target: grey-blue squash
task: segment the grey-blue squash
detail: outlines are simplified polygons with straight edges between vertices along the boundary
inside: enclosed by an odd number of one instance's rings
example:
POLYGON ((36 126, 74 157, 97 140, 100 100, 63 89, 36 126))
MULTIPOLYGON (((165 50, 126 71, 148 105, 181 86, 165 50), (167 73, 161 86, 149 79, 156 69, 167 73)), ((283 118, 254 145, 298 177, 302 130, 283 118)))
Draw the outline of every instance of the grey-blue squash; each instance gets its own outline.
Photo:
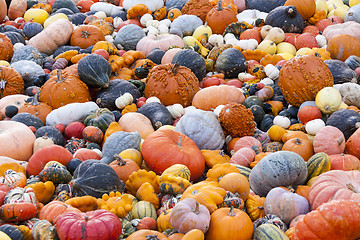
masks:
POLYGON ((178 17, 171 23, 170 28, 170 32, 172 28, 176 28, 180 30, 183 35, 184 36, 188 36, 192 35, 196 28, 203 24, 203 21, 198 17, 194 15, 189 15, 185 14, 178 17))
POLYGON ((109 164, 113 161, 113 155, 118 154, 124 150, 130 148, 139 149, 139 148, 141 141, 141 137, 138 132, 128 132, 120 131, 118 132, 112 133, 106 140, 103 146, 102 151, 102 158, 100 161, 104 163, 109 164))
POLYGON ((166 8, 168 11, 174 8, 180 9, 181 11, 184 6, 189 0, 167 0, 165 3, 166 8))
POLYGON ((298 154, 294 152, 288 151, 280 151, 271 153, 263 158, 261 160, 251 171, 249 177, 249 181, 251 189, 258 195, 265 197, 269 191, 273 188, 281 186, 292 186, 294 187, 298 185, 304 184, 307 178, 307 174, 308 172, 307 168, 306 163, 302 157, 298 154))
POLYGON ((223 130, 221 126, 215 113, 198 109, 196 109, 184 114, 177 123, 174 130, 184 134, 193 140, 197 145, 201 149, 208 149, 213 150, 218 149, 222 149, 225 142, 225 138, 223 130))
POLYGON ((348 10, 348 11, 345 16, 344 21, 346 22, 350 21, 354 21, 358 23, 360 23, 360 4, 358 4, 353 6, 348 10))
POLYGON ((24 84, 25 88, 26 88, 35 84, 34 83, 40 76, 45 75, 45 73, 41 66, 37 64, 33 61, 27 60, 21 60, 11 64, 11 68, 12 66, 22 77, 24 81, 24 84))
POLYGON ((142 38, 146 36, 146 35, 142 28, 137 25, 133 24, 129 24, 121 28, 118 32, 115 38, 114 43, 116 45, 120 44, 126 51, 131 50, 135 50, 137 44, 142 38))
POLYGON ((24 46, 14 51, 11 61, 11 63, 13 63, 22 60, 27 60, 32 61, 36 63, 41 66, 42 66, 43 62, 43 57, 37 49, 32 46, 24 46))

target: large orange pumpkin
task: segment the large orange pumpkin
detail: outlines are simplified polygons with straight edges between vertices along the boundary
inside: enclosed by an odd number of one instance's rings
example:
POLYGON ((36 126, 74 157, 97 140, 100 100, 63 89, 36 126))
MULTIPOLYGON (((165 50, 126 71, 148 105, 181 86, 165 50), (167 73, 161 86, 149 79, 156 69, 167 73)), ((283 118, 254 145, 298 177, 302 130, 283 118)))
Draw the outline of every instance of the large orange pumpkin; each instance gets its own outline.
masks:
POLYGON ((190 171, 192 181, 200 178, 205 169, 205 160, 203 156, 194 141, 182 133, 169 129, 160 129, 148 136, 144 141, 141 148, 142 155, 144 160, 150 168, 158 174, 160 174, 169 167, 175 164, 182 164, 188 167, 190 171))
POLYGON ((303 55, 291 59, 286 62, 281 69, 279 73, 279 79, 278 84, 284 97, 289 104, 299 107, 303 102, 307 101, 311 101, 315 100, 316 95, 322 88, 332 86, 333 84, 333 77, 329 69, 325 63, 319 58, 312 55, 303 55))
POLYGON ((329 52, 332 59, 338 59, 342 61, 344 61, 351 55, 353 55, 360 56, 360 39, 357 38, 347 34, 338 34, 333 37, 328 41, 326 50, 329 52))
POLYGON ((284 5, 285 6, 287 6, 292 5, 296 7, 296 9, 303 18, 305 20, 307 20, 315 14, 316 10, 316 5, 314 0, 301 0, 303 1, 295 0, 287 0, 284 5))
POLYGON ((103 33, 97 26, 91 25, 80 25, 79 27, 75 29, 71 36, 70 41, 70 45, 73 46, 78 46, 83 49, 85 49, 90 46, 94 45, 99 41, 105 41, 105 37, 103 33))
POLYGON ((217 6, 215 6, 207 13, 206 18, 207 25, 212 29, 212 33, 215 34, 223 34, 227 26, 232 23, 238 21, 236 15, 238 14, 234 11, 233 11, 231 7, 223 6, 222 1, 222 0, 218 1, 218 2, 217 6))
POLYGON ((34 134, 29 127, 22 123, 13 121, 0 121, 0 156, 6 156, 18 160, 23 161, 27 161, 31 156, 33 152, 33 144, 36 139, 34 134))

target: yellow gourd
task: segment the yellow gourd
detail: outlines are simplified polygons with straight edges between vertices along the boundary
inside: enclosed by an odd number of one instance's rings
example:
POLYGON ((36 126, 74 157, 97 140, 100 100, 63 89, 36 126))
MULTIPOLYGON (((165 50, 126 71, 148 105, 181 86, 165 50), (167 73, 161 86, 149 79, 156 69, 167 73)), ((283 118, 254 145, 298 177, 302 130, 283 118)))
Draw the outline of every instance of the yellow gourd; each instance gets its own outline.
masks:
POLYGON ((326 87, 322 89, 321 89, 316 95, 315 101, 316 105, 321 111, 322 113, 326 114, 330 114, 338 110, 340 106, 342 101, 342 97, 340 93, 336 88, 332 87, 326 87))
POLYGON ((194 30, 196 31, 194 31, 192 36, 196 38, 197 40, 203 44, 202 41, 204 34, 207 34, 207 38, 208 37, 212 34, 212 30, 209 26, 205 25, 201 25, 194 30))
POLYGON ((29 187, 33 189, 35 193, 35 195, 38 201, 44 204, 48 203, 54 193, 55 189, 53 182, 49 181, 44 182, 38 182, 27 186, 24 188, 28 188, 29 187))
POLYGON ((122 127, 116 122, 112 122, 112 124, 111 122, 105 133, 103 143, 104 143, 109 136, 113 133, 119 131, 123 131, 122 127))
POLYGON ((356 5, 359 4, 360 4, 360 0, 350 0, 349 3, 350 8, 351 7, 356 5))
POLYGON ((342 18, 343 20, 345 17, 345 16, 347 13, 349 9, 349 6, 348 6, 344 4, 340 5, 334 5, 334 9, 328 13, 328 17, 334 16, 338 16, 342 18))
POLYGON ((296 54, 296 50, 295 46, 290 43, 286 42, 282 42, 278 44, 277 45, 277 50, 276 52, 277 54, 282 53, 288 53, 294 56, 296 54))
POLYGON ((276 52, 276 45, 274 41, 268 40, 264 40, 258 45, 257 49, 259 49, 268 53, 269 54, 275 54, 276 52))
POLYGON ((34 21, 32 22, 36 22, 42 25, 44 24, 44 23, 49 17, 48 13, 45 10, 37 8, 31 8, 27 10, 24 15, 24 19, 26 22, 30 20, 31 19, 34 21))
POLYGON ((276 55, 279 55, 285 59, 286 60, 288 60, 294 57, 295 56, 290 53, 279 53, 276 55))
POLYGON ((142 164, 143 161, 141 153, 136 149, 131 148, 123 151, 119 154, 120 157, 124 159, 130 159, 137 163, 141 168, 142 164))
POLYGON ((67 19, 68 21, 68 17, 64 14, 62 13, 58 13, 54 15, 53 15, 46 19, 43 25, 44 25, 44 28, 48 27, 49 25, 59 19, 67 19))
POLYGON ((127 194, 122 194, 119 192, 112 192, 108 194, 104 194, 101 199, 97 199, 97 204, 99 209, 104 209, 109 211, 113 213, 119 217, 119 218, 123 218, 132 210, 132 206, 133 198, 131 195, 127 194))
POLYGON ((158 209, 160 205, 160 201, 156 193, 154 188, 150 183, 146 182, 144 183, 143 183, 137 191, 136 193, 136 197, 141 201, 147 201, 154 205, 155 208, 158 209))
POLYGON ((12 240, 7 234, 1 231, 0 232, 0 239, 3 240, 12 240))

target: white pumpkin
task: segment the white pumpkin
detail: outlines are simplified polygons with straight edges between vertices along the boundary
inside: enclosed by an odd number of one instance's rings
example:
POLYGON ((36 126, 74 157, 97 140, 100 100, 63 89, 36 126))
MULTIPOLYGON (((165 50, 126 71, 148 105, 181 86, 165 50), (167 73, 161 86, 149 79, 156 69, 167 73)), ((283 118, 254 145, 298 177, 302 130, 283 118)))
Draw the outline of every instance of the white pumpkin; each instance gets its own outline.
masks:
POLYGON ((95 12, 101 11, 105 12, 106 15, 109 16, 115 15, 121 12, 123 9, 122 7, 116 6, 112 4, 104 2, 97 2, 93 4, 92 4, 90 8, 91 11, 97 11, 95 12))
POLYGON ((146 103, 156 102, 161 103, 160 99, 154 96, 152 97, 150 97, 146 99, 146 103))
POLYGON ((271 64, 269 64, 265 66, 264 69, 266 76, 273 80, 278 78, 279 74, 279 69, 273 65, 271 64))
POLYGON ((117 108, 121 109, 125 108, 125 107, 133 102, 133 97, 130 93, 126 93, 120 96, 115 100, 115 104, 117 108))
POLYGON ((36 138, 36 140, 34 142, 33 151, 34 153, 41 148, 47 146, 52 145, 54 144, 53 140, 48 137, 47 136, 47 132, 44 136, 36 138))
POLYGON ((337 84, 333 86, 340 92, 340 93, 345 104, 346 103, 348 105, 353 105, 359 108, 360 106, 360 87, 358 84, 354 83, 345 83, 341 84, 337 84))
POLYGON ((315 38, 319 47, 320 48, 324 48, 322 47, 326 46, 327 42, 326 38, 322 35, 320 34, 315 37, 315 38))
POLYGON ((278 115, 273 119, 273 124, 281 127, 286 129, 290 127, 291 123, 290 119, 284 116, 278 115))
POLYGON ((306 132, 311 135, 316 135, 317 132, 323 127, 325 127, 325 122, 321 119, 316 119, 312 120, 306 123, 305 128, 306 132))
POLYGON ((250 39, 246 40, 239 40, 237 46, 238 46, 245 50, 255 50, 258 46, 258 44, 257 40, 253 39, 250 39))
POLYGON ((149 21, 153 20, 153 16, 151 14, 147 13, 143 15, 140 19, 140 23, 143 27, 147 27, 147 25, 148 21, 149 21))
POLYGON ((78 121, 82 122, 87 115, 92 111, 99 109, 98 105, 94 102, 91 101, 84 103, 71 103, 59 108, 52 111, 47 115, 46 120, 46 124, 49 126, 54 126, 57 124, 61 123, 65 125, 66 126, 72 122, 78 121))
POLYGON ((266 25, 262 27, 260 31, 260 36, 261 34, 262 39, 265 39, 269 33, 272 28, 272 26, 270 25, 266 25))
POLYGON ((316 96, 315 101, 316 105, 321 111, 322 113, 326 114, 330 114, 338 110, 341 104, 342 100, 341 94, 340 93, 336 88, 332 87, 326 87, 322 89, 316 94, 316 96))
POLYGON ((266 85, 270 85, 274 84, 274 82, 271 78, 265 77, 267 78, 264 78, 259 82, 265 84, 266 85))
POLYGON ((115 17, 113 20, 113 25, 116 30, 120 24, 120 23, 124 22, 122 21, 124 20, 119 17, 115 17))
POLYGON ((151 12, 153 12, 159 9, 164 6, 164 1, 162 0, 124 0, 122 4, 126 11, 127 10, 128 10, 133 6, 137 4, 142 4, 146 5, 151 12))
POLYGON ((95 16, 99 19, 105 19, 107 16, 105 12, 103 11, 99 11, 95 13, 94 16, 95 16))
POLYGON ((255 9, 251 9, 249 10, 245 10, 238 14, 236 16, 239 22, 245 21, 246 22, 252 25, 256 25, 255 24, 256 19, 263 19, 265 20, 268 14, 269 13, 262 12, 255 9))
POLYGON ((218 34, 213 34, 209 36, 208 41, 208 42, 214 46, 222 46, 224 43, 224 37, 222 35, 218 34))
POLYGON ((294 45, 290 43, 286 42, 282 42, 278 44, 277 45, 277 49, 276 53, 289 53, 293 55, 293 56, 295 55, 297 50, 296 49, 294 45))
POLYGON ((166 107, 174 119, 176 119, 180 117, 185 114, 185 111, 182 105, 180 104, 172 104, 174 105, 170 105, 166 107))

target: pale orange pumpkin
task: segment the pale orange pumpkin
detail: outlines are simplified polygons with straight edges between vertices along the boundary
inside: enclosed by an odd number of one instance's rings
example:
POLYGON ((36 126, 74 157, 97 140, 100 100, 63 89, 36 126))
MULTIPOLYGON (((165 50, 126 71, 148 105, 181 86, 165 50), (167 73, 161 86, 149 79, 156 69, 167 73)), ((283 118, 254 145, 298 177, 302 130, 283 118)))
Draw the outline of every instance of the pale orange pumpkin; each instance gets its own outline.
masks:
POLYGON ((120 118, 118 122, 120 126, 123 130, 127 132, 131 132, 138 131, 140 135, 143 139, 146 139, 150 134, 154 132, 154 129, 152 125, 150 120, 144 115, 140 113, 134 112, 130 112, 125 114, 120 118))
POLYGON ((311 142, 308 138, 292 138, 284 143, 282 150, 292 151, 293 152, 298 153, 306 162, 313 154, 314 156, 313 146, 311 142))
POLYGON ((345 61, 349 56, 353 55, 360 56, 360 39, 357 38, 350 35, 344 34, 340 34, 333 37, 328 41, 326 50, 331 53, 330 54, 331 58, 336 59, 340 59, 338 60, 345 61))
POLYGON ((341 153, 341 154, 330 155, 331 166, 331 170, 342 170, 347 171, 356 170, 360 170, 360 160, 356 157, 350 154, 345 154, 341 153))
POLYGON ((344 135, 338 128, 331 126, 326 126, 322 128, 321 128, 316 134, 313 140, 313 144, 314 150, 315 153, 322 152, 324 152, 329 155, 338 154, 340 154, 344 152, 345 146, 345 139, 344 135))
POLYGON ((0 34, 0 60, 10 61, 13 54, 13 45, 11 41, 5 34, 1 33, 0 34))
POLYGON ((25 12, 26 12, 27 8, 27 1, 25 0, 12 0, 9 6, 8 12, 8 16, 10 20, 14 20, 19 17, 23 17, 25 12))
POLYGON ((2 22, 6 16, 7 14, 7 5, 5 1, 6 0, 0 0, 0 22, 2 22))
POLYGON ((229 173, 224 176, 223 176, 219 182, 220 187, 224 188, 227 191, 229 191, 233 193, 238 193, 243 200, 246 201, 250 192, 250 185, 248 180, 245 176, 240 173, 229 173))

